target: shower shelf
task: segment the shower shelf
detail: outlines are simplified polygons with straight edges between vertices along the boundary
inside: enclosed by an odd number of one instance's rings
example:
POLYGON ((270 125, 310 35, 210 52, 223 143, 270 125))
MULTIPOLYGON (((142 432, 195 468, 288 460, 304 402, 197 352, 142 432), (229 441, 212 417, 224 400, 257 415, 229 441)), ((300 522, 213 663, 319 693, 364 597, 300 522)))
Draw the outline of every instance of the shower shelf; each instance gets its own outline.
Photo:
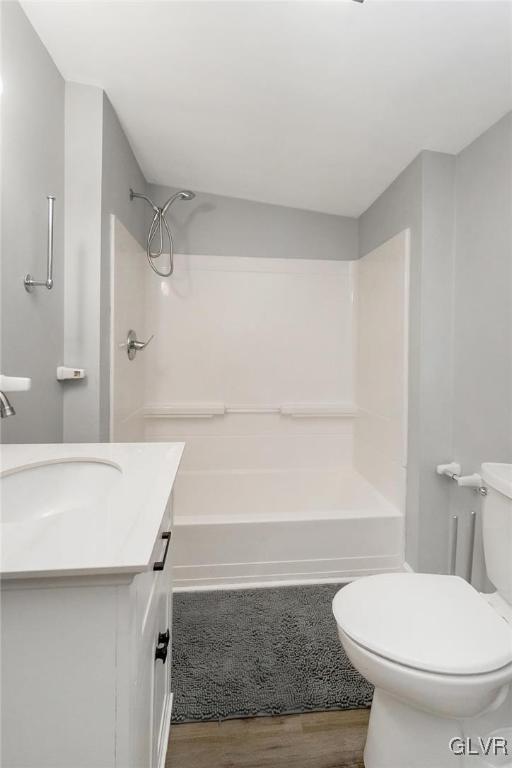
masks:
POLYGON ((212 402, 195 402, 193 403, 179 402, 167 404, 146 406, 144 409, 144 417, 149 418, 211 418, 215 416, 224 416, 226 409, 224 403, 212 402))
POLYGON ((295 403, 273 404, 226 404, 219 402, 193 402, 189 403, 181 402, 163 404, 153 404, 145 407, 143 415, 147 418, 211 418, 228 414, 241 414, 248 415, 273 414, 296 418, 356 418, 357 410, 355 406, 345 403, 295 403))

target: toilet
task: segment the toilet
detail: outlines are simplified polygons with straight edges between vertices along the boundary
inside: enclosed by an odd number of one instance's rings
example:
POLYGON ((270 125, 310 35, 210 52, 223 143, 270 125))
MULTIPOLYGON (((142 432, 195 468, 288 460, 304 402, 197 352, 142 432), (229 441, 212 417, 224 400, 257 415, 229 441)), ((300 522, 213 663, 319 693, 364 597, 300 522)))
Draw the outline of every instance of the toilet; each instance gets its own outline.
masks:
POLYGON ((359 579, 341 589, 333 599, 333 610, 341 642, 351 662, 375 687, 364 757, 366 768, 431 768, 512 766, 512 464, 482 464, 482 474, 487 493, 484 499, 482 515, 484 551, 488 574, 497 591, 490 595, 480 593, 464 580, 456 576, 407 573, 389 573, 359 579))

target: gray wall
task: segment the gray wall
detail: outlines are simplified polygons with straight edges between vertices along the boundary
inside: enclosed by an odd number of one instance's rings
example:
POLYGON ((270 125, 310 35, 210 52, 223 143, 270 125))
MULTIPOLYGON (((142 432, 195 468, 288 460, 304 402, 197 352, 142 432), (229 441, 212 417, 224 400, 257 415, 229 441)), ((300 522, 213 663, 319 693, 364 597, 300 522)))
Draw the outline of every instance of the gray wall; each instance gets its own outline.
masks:
POLYGON ((109 403, 110 216, 113 212, 142 244, 145 237, 148 216, 143 206, 129 202, 129 186, 146 192, 146 183, 108 98, 98 88, 65 82, 17 2, 0 3, 2 18, 2 75, 4 90, 2 101, 2 201, 1 373, 30 376, 34 386, 29 393, 13 394, 11 398, 18 415, 2 422, 2 440, 8 442, 98 441, 108 439, 109 403), (46 266, 46 194, 56 195, 55 282, 54 290, 39 289, 29 296, 21 283, 27 271, 42 279, 46 266), (63 363, 87 368, 87 378, 82 382, 57 383, 56 366, 63 363), (64 232, 65 191, 67 207, 66 228, 64 232), (68 252, 64 264, 64 236, 68 252))
POLYGON ((453 273, 453 190, 455 167, 454 156, 423 151, 360 218, 360 256, 366 253, 407 227, 411 232, 409 347, 409 418, 406 540, 406 559, 414 569, 445 572, 448 558, 448 543, 447 536, 449 492, 447 484, 434 473, 435 464, 449 459, 451 451, 451 419, 450 408, 451 386, 451 334, 452 312, 451 282, 453 273))
POLYGON ((1 343, 1 373, 32 377, 32 391, 11 396, 17 415, 2 421, 2 439, 6 442, 57 442, 62 440, 62 387, 56 380, 56 366, 62 362, 63 342, 63 297, 64 285, 63 262, 64 212, 64 81, 18 3, 1 3, 2 55, 2 188, 1 343), (23 278, 27 270, 39 280, 46 276, 47 194, 56 195, 55 214, 56 233, 55 242, 54 289, 38 288, 30 295, 24 291, 23 278))
POLYGON ((419 347, 413 355, 418 369, 419 386, 418 417, 418 467, 419 485, 417 489, 418 528, 417 561, 420 570, 429 572, 446 571, 449 558, 449 543, 446 535, 447 511, 450 483, 435 473, 435 468, 438 463, 450 460, 452 456, 452 332, 453 314, 455 158, 450 155, 429 152, 422 153, 423 165, 422 195, 423 207, 421 270, 420 336, 419 347))
POLYGON ((148 223, 148 212, 141 200, 131 201, 129 197, 130 188, 147 194, 147 184, 133 153, 126 136, 108 97, 104 94, 103 103, 102 155, 102 177, 101 200, 102 211, 101 230, 101 295, 100 406, 101 440, 108 440, 110 412, 110 264, 110 217, 113 213, 138 242, 145 243, 148 223))
POLYGON ((85 381, 64 383, 64 440, 71 442, 95 442, 109 440, 110 394, 110 318, 111 214, 115 215, 141 244, 145 241, 148 221, 145 207, 129 200, 130 187, 142 192, 147 192, 146 182, 111 104, 101 88, 73 83, 66 83, 66 169, 68 214, 66 224, 67 267, 66 276, 66 325, 65 348, 67 364, 87 368, 85 381))
MULTIPOLYGON (((468 573, 469 516, 472 510, 480 511, 479 497, 434 474, 435 464, 455 459, 461 462, 465 473, 477 472, 482 460, 512 461, 512 436, 512 115, 506 116, 456 157, 423 151, 360 218, 360 255, 365 254, 407 226, 411 229, 411 267, 409 427, 406 558, 416 570, 446 572, 449 564, 449 516, 458 514, 460 527, 457 570, 462 576, 468 573)), ((485 586, 483 559, 479 540, 475 562, 475 584, 485 586)))
POLYGON ((110 262, 111 215, 115 214, 140 243, 144 241, 147 223, 144 206, 129 201, 129 187, 146 192, 146 183, 110 102, 101 89, 75 83, 66 83, 66 190, 67 206, 66 229, 66 316, 65 351, 67 364, 87 368, 86 380, 64 384, 64 440, 71 442, 93 442, 109 440, 110 383, 110 262))
MULTIPOLYGON (((355 259, 358 253, 358 227, 356 219, 260 203, 217 195, 202 193, 195 190, 196 198, 190 202, 175 201, 168 220, 172 221, 176 252, 190 254, 279 258, 355 259)), ((149 184, 149 195, 157 204, 162 204, 178 189, 149 184)))
MULTIPOLYGON (((465 149, 457 158, 456 199, 456 272, 454 309, 453 454, 461 463, 466 474, 478 471, 482 461, 512 462, 512 114, 511 112, 465 149)), ((462 573, 468 560, 468 528, 470 511, 481 512, 481 499, 468 489, 452 488, 451 493, 451 513, 459 515, 461 529, 459 563, 462 573)), ((482 557, 479 525, 475 561, 476 584, 481 584, 482 557)))
POLYGON ((63 438, 65 442, 98 441, 100 434, 99 391, 100 370, 101 216, 102 143, 103 95, 101 88, 68 82, 66 88, 65 160, 66 215, 65 220, 65 300, 64 359, 67 366, 86 368, 86 378, 78 381, 69 381, 62 384, 64 395, 63 403, 64 417, 63 438))

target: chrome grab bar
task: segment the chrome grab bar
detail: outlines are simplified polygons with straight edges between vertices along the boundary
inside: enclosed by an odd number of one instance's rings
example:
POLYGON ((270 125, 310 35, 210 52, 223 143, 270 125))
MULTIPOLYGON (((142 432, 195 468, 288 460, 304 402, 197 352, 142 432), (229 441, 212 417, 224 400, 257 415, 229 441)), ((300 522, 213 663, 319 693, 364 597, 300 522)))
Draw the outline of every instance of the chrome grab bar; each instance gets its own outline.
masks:
POLYGON ((31 293, 34 287, 45 287, 50 291, 53 286, 53 265, 54 243, 54 208, 55 196, 47 196, 48 204, 47 246, 47 276, 45 281, 35 281, 29 273, 24 277, 24 283, 25 289, 31 293))

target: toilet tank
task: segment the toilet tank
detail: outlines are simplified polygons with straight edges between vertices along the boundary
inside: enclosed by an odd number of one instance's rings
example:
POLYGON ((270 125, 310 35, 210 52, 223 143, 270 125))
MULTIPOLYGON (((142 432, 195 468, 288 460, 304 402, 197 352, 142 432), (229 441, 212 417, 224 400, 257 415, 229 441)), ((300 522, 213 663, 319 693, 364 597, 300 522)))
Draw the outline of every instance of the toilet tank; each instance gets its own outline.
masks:
POLYGON ((512 464, 484 463, 482 467, 482 475, 488 494, 484 497, 482 517, 484 552, 487 571, 490 579, 503 599, 512 605, 512 464))

